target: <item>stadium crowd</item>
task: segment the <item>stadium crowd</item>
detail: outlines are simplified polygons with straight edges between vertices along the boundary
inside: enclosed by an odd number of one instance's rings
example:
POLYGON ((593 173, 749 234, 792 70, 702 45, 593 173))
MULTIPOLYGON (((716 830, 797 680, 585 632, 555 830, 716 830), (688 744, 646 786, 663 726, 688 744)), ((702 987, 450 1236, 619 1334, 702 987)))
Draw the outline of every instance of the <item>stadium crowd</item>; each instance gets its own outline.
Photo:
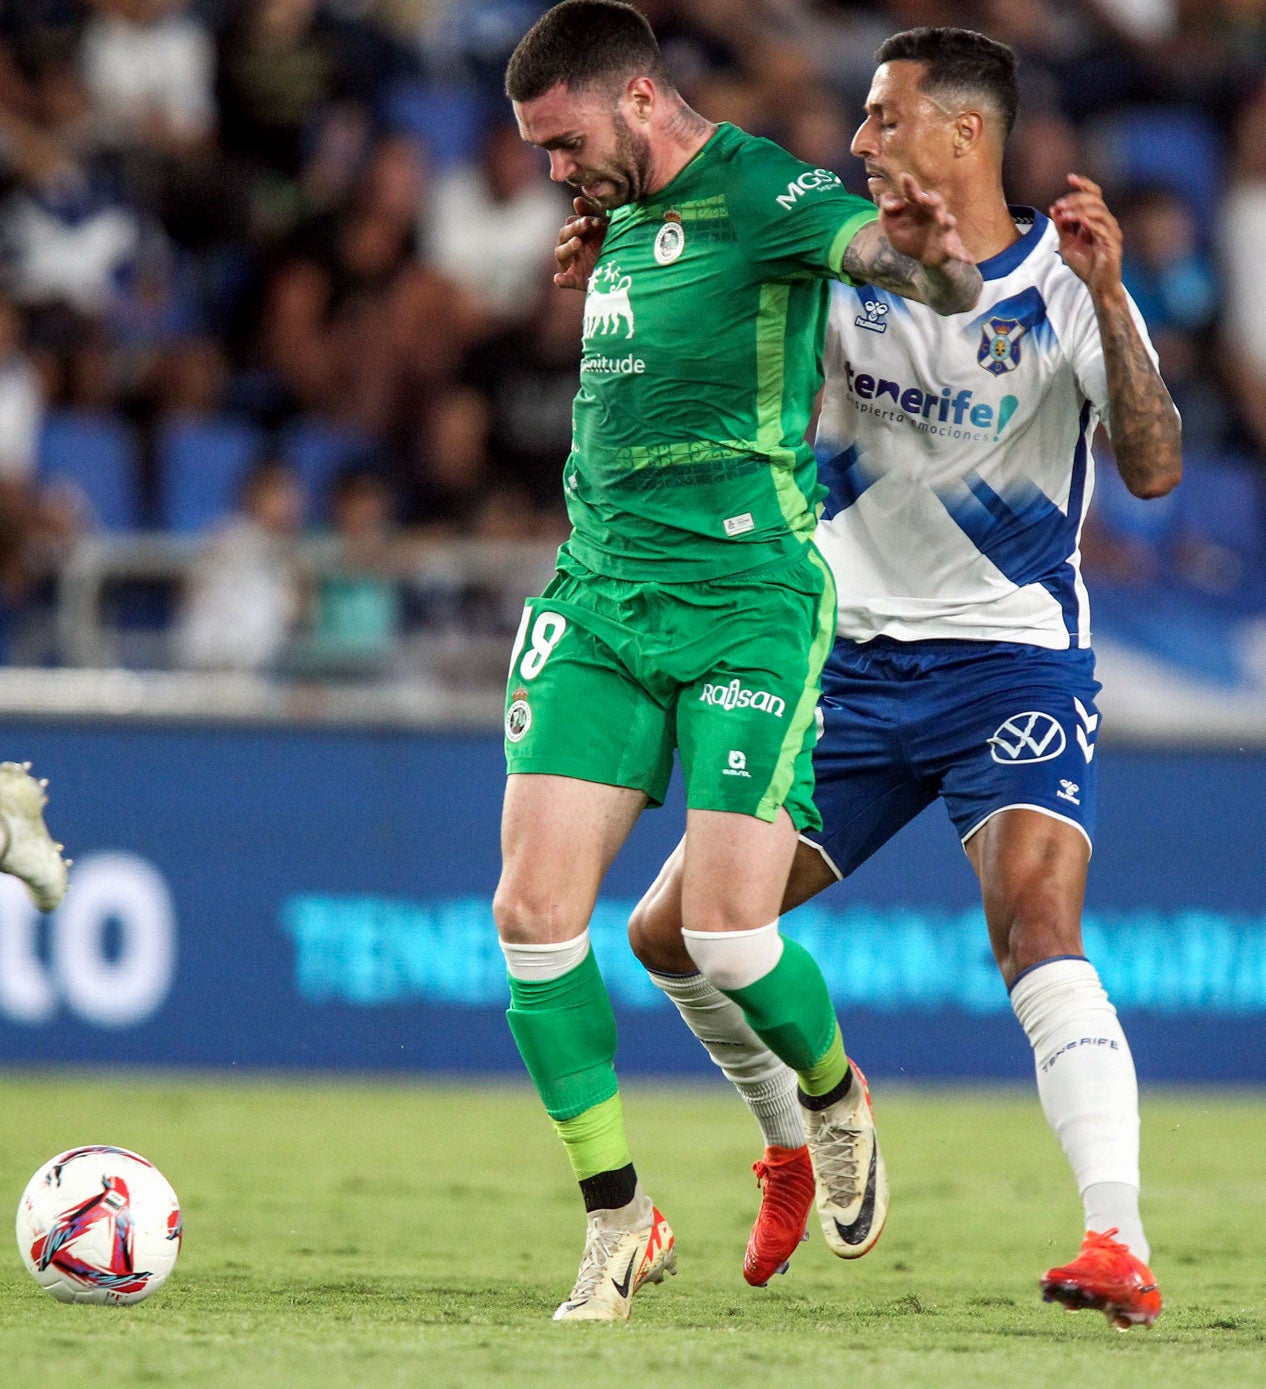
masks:
MULTIPOLYGON (((48 566, 94 530, 209 534, 207 561, 188 586, 193 607, 235 559, 273 577, 301 530, 337 526, 354 553, 373 536, 553 539, 565 531, 559 482, 579 361, 582 297, 553 290, 551 246, 568 198, 546 182, 541 155, 520 143, 501 88, 505 57, 544 5, 531 0, 0 0, 0 606, 6 633, 47 596, 48 566)), ((1087 570, 1128 584, 1163 572, 1222 595, 1255 589, 1261 463, 1266 459, 1266 291, 1259 267, 1266 236, 1266 0, 644 0, 684 96, 703 114, 770 137, 864 192, 850 148, 881 39, 919 23, 976 26, 1019 51, 1024 105, 1007 166, 1010 200, 1046 208, 1075 168, 1102 181, 1126 231, 1126 282, 1143 310, 1184 423, 1189 480, 1169 503, 1138 509, 1104 467, 1087 570)), ((178 648, 188 664, 266 664, 278 643, 209 644, 193 610, 178 648)), ((284 580, 275 604, 285 629, 298 601, 284 580)))

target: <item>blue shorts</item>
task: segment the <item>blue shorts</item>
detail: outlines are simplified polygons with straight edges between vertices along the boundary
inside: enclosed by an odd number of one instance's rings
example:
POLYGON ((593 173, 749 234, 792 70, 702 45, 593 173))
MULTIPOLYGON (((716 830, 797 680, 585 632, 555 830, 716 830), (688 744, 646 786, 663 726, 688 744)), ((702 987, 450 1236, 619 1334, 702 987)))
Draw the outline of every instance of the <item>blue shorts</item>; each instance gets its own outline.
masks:
POLYGON ((821 734, 814 756, 815 798, 824 829, 801 836, 818 847, 839 877, 847 876, 937 797, 942 798, 964 844, 992 815, 1011 807, 1033 808, 1072 824, 1092 843, 1095 811, 1094 749, 1099 720, 1092 650, 1053 651, 1026 645, 949 640, 906 642, 880 637, 861 645, 838 639, 822 673, 821 734))

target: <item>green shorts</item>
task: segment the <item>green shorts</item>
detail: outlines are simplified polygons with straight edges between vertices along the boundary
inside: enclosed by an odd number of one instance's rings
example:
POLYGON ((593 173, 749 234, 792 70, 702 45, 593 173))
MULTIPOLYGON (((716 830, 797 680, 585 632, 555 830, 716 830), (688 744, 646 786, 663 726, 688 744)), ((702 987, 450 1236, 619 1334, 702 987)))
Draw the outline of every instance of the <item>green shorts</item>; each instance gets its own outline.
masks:
POLYGON ((798 829, 821 828, 813 801, 812 753, 818 733, 816 711, 821 671, 835 633, 835 589, 827 566, 813 546, 794 560, 754 575, 696 583, 633 582, 593 573, 567 555, 544 595, 527 601, 511 659, 505 719, 507 765, 510 773, 547 773, 642 790, 655 805, 662 804, 670 780, 674 746, 680 750, 689 808, 739 812, 772 822, 784 806, 798 829))

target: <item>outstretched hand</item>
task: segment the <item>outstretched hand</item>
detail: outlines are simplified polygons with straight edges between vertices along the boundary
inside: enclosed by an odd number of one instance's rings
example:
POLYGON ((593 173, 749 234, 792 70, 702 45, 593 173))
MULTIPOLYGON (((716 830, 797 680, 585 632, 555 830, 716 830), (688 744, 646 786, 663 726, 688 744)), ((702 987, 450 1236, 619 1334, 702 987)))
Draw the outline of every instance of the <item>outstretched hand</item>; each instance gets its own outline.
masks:
POLYGON ((905 173, 899 177, 899 191, 888 191, 880 195, 878 202, 881 229, 894 250, 910 257, 929 268, 940 268, 952 261, 973 264, 956 228, 956 222, 940 194, 923 190, 911 174, 905 173))
POLYGON ((1113 288, 1120 283, 1123 239, 1119 224, 1106 205, 1099 185, 1081 175, 1069 174, 1068 181, 1073 190, 1055 202, 1049 211, 1059 236, 1059 251, 1064 262, 1095 293, 1113 288))
POLYGON ((596 205, 581 196, 573 200, 574 216, 568 220, 560 230, 554 254, 559 269, 553 276, 555 286, 585 291, 601 250, 607 227, 607 219, 596 205))

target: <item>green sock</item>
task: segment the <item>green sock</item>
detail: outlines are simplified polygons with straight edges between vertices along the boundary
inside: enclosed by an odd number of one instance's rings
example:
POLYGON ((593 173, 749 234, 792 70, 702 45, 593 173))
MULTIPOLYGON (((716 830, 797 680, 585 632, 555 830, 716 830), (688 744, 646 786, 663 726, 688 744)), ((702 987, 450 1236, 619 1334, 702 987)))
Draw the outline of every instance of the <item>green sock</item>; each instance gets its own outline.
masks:
POLYGON ((614 1064, 617 1037, 614 1013, 592 949, 578 965, 557 979, 545 982, 510 979, 511 1004, 507 1014, 510 1029, 528 1071, 566 1148, 578 1181, 630 1163, 614 1064))
POLYGON ((740 989, 722 990, 740 1005, 751 1027, 780 1059, 797 1072, 802 1088, 810 1095, 824 1094, 835 1087, 843 1078, 848 1065, 840 1030, 823 975, 811 955, 794 941, 783 936, 784 950, 775 968, 754 983, 740 989))

